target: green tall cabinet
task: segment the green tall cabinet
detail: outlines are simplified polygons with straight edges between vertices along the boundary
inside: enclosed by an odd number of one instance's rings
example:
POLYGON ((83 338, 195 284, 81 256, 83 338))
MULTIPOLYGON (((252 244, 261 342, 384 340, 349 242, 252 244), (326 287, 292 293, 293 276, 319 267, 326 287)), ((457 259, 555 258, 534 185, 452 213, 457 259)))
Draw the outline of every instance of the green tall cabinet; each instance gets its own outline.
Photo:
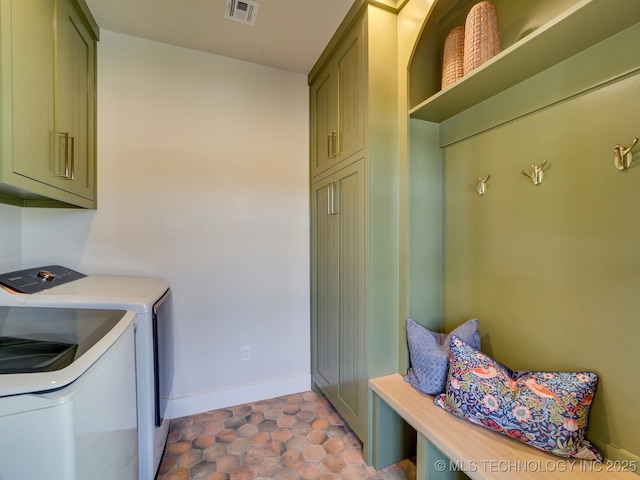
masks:
POLYGON ((21 206, 69 206, 96 208, 96 146, 95 142, 96 90, 96 47, 98 36, 98 28, 83 0, 0 0, 0 5, 2 124, 1 132, 2 146, 0 161, 0 201, 21 206))
POLYGON ((366 456, 371 420, 367 382, 369 378, 397 371, 398 308, 397 153, 397 19, 395 11, 359 0, 354 5, 309 75, 310 95, 311 288, 312 376, 314 387, 323 392, 364 443, 366 456))

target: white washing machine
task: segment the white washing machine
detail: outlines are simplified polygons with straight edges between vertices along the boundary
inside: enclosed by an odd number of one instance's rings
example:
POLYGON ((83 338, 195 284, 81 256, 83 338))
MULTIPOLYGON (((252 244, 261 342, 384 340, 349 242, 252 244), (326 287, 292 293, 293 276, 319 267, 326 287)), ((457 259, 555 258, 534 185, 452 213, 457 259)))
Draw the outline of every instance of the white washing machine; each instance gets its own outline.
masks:
POLYGON ((0 306, 0 476, 3 480, 45 479, 58 480, 84 480, 89 478, 107 480, 134 480, 138 478, 137 456, 138 444, 137 440, 134 314, 126 311, 58 308, 6 307, 0 306))
POLYGON ((136 363, 138 420, 139 480, 154 480, 166 442, 169 425, 169 414, 168 409, 173 377, 172 336, 172 316, 171 291, 166 280, 151 278, 120 276, 86 275, 55 264, 0 275, 0 284, 6 288, 0 290, 0 304, 18 303, 24 305, 108 309, 123 309, 133 311, 136 316, 136 363))

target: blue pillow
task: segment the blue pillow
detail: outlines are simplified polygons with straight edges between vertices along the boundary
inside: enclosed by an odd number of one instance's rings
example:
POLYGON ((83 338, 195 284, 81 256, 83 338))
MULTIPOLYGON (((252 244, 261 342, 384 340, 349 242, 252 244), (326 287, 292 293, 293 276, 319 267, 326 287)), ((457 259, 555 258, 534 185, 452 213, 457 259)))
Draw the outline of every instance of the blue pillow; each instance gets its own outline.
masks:
POLYGON ((451 341, 449 374, 445 392, 435 397, 434 403, 454 415, 558 456, 603 462, 602 453, 586 440, 590 408, 597 388, 598 376, 592 372, 514 372, 454 336, 451 341))
POLYGON ((459 326, 448 334, 433 332, 420 325, 409 317, 406 322, 407 336, 411 365, 405 378, 413 386, 421 392, 434 395, 444 392, 445 388, 449 364, 449 351, 451 337, 454 335, 480 350, 480 337, 478 331, 478 320, 474 318, 459 326))

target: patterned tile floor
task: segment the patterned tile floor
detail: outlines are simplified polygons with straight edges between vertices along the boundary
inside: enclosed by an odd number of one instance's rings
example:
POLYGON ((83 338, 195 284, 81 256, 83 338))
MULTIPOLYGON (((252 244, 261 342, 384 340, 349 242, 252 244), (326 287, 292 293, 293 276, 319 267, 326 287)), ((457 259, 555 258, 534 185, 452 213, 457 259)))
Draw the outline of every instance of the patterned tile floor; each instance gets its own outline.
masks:
POLYGON ((416 470, 414 461, 409 459, 377 471, 363 462, 361 442, 324 397, 313 392, 305 392, 243 405, 236 406, 172 420, 167 443, 156 480, 246 480, 250 479, 303 480, 390 480, 415 479, 416 470))

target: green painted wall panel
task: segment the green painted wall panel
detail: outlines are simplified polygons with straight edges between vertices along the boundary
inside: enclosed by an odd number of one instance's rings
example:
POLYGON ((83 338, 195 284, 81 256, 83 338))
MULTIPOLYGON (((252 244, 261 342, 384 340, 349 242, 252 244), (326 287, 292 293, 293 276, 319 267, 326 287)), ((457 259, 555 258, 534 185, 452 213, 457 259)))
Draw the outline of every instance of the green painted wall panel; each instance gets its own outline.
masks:
MULTIPOLYGON (((408 186, 408 246, 406 308, 407 315, 432 330, 443 329, 442 310, 442 160, 438 141, 439 135, 439 125, 416 119, 410 119, 409 130, 411 141, 409 147, 409 159, 407 176, 408 186)), ((400 334, 399 371, 405 373, 409 365, 405 323, 403 318, 399 326, 400 334)))
MULTIPOLYGON (((636 379, 640 361, 638 346, 640 339, 640 217, 636 208, 640 203, 640 148, 636 165, 622 173, 613 166, 613 148, 618 142, 626 146, 640 134, 640 75, 630 75, 526 115, 453 144, 444 149, 444 313, 447 332, 473 315, 479 318, 484 351, 515 369, 572 370, 591 369, 600 375, 599 389, 593 405, 589 436, 610 458, 640 458, 640 416, 635 408, 640 390, 636 379), (536 186, 519 172, 547 160, 543 184, 536 186), (491 173, 487 193, 481 197, 467 183, 491 173)), ((561 84, 557 69, 546 73, 550 85, 561 84)), ((495 110, 504 99, 499 95, 490 100, 495 110)), ((599 58, 583 58, 597 68, 599 58)))

